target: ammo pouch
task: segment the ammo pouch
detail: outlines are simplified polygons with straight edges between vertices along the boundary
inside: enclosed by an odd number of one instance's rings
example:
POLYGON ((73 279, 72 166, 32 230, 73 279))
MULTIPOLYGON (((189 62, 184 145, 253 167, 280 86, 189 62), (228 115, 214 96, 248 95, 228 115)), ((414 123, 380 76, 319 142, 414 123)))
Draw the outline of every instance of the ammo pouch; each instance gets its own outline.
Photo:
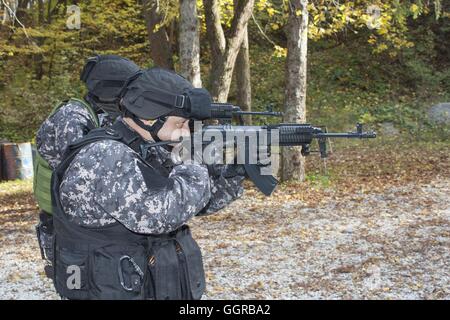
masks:
POLYGON ((150 255, 148 261, 150 292, 150 298, 159 300, 176 299, 200 299, 205 289, 205 276, 200 248, 192 237, 189 227, 185 225, 172 234, 152 239, 150 247, 150 255))
POLYGON ((38 243, 40 250, 42 259, 45 261, 44 270, 45 273, 48 278, 52 278, 54 273, 52 264, 54 251, 53 245, 54 243, 53 216, 43 211, 39 214, 40 221, 35 227, 38 243))
POLYGON ((39 216, 39 223, 35 227, 37 237, 42 259, 46 261, 47 263, 51 263, 53 259, 53 240, 54 236, 53 225, 53 221, 52 216, 42 211, 39 216))

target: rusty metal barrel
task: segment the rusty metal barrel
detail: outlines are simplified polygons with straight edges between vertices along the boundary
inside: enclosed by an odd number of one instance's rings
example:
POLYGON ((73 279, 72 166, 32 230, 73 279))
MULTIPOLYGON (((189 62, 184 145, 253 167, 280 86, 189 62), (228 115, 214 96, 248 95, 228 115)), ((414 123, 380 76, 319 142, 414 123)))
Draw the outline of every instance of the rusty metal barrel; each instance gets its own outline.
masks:
POLYGON ((4 143, 1 147, 1 156, 2 160, 1 163, 2 169, 1 167, 2 176, 3 180, 10 180, 21 179, 19 180, 32 179, 33 177, 33 153, 31 143, 4 143))

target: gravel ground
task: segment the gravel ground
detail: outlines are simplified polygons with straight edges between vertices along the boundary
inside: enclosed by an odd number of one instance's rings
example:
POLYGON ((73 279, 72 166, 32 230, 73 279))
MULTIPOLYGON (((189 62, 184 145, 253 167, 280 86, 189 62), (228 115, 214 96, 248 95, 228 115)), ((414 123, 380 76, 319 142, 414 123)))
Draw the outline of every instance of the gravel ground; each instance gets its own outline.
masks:
MULTIPOLYGON (((316 207, 287 196, 285 201, 275 198, 263 198, 253 190, 246 191, 245 196, 218 214, 194 219, 191 224, 192 230, 203 250, 207 277, 207 291, 204 299, 450 299, 450 178, 437 178, 430 183, 418 185, 412 183, 399 187, 392 187, 380 193, 360 192, 352 195, 340 196, 332 192, 326 192, 326 198, 316 207)), ((39 251, 35 241, 34 228, 36 213, 34 205, 29 201, 17 210, 0 210, 0 242, 0 299, 57 299, 51 283, 43 274, 39 251)))

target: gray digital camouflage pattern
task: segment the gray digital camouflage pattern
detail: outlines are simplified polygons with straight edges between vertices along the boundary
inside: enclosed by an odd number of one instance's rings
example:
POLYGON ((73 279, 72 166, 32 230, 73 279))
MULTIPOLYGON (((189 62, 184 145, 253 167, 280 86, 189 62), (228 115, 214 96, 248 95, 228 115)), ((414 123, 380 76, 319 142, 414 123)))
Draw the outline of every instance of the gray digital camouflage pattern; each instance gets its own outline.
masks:
POLYGON ((241 184, 243 177, 237 176, 232 178, 216 177, 210 177, 206 166, 195 163, 187 164, 175 164, 170 161, 170 152, 161 147, 150 148, 147 160, 155 160, 169 171, 167 179, 174 183, 168 183, 162 188, 146 184, 144 177, 138 164, 142 164, 142 160, 132 149, 120 142, 109 140, 103 140, 85 146, 77 155, 67 169, 60 185, 60 198, 63 209, 72 221, 80 225, 95 227, 108 225, 118 221, 131 231, 146 234, 160 234, 169 232, 178 228, 196 214, 210 214, 222 208, 242 194, 243 190, 241 184))
MULTIPOLYGON (((61 107, 52 115, 45 120, 37 132, 36 139, 37 150, 42 157, 46 160, 51 168, 54 169, 59 165, 68 146, 85 135, 89 131, 88 124, 93 123, 93 119, 87 110, 79 102, 70 101, 61 107)), ((110 124, 110 120, 102 115, 99 119, 102 126, 110 124)))
MULTIPOLYGON (((200 213, 202 215, 210 214, 220 210, 233 201, 242 196, 244 190, 242 187, 243 176, 237 175, 234 177, 226 178, 219 174, 210 175, 209 180, 210 185, 211 197, 207 205, 200 213)), ((156 159, 159 164, 170 171, 175 164, 171 153, 162 147, 155 147, 150 149, 149 150, 149 158, 156 159)), ((226 171, 228 165, 214 165, 217 171, 226 171)))
POLYGON ((205 208, 199 213, 202 215, 211 214, 223 208, 230 203, 238 198, 242 196, 243 192, 242 181, 244 180, 244 176, 237 175, 236 177, 226 178, 221 175, 214 177, 210 176, 210 186, 211 198, 206 208, 205 208))
MULTIPOLYGON (((211 214, 223 208, 230 203, 240 197, 243 193, 242 181, 244 180, 244 176, 238 175, 234 177, 226 178, 219 174, 210 175, 210 186, 211 196, 210 200, 205 208, 199 214, 204 215, 211 214)), ((175 165, 171 153, 163 147, 156 147, 149 149, 149 158, 156 159, 158 163, 169 170, 175 165)), ((227 165, 214 165, 217 171, 226 171, 227 165)))
MULTIPOLYGON (((244 176, 240 175, 236 175, 235 177, 226 178, 219 174, 210 175, 210 184, 211 198, 207 205, 200 213, 202 215, 212 214, 223 208, 233 201, 242 196, 243 192, 242 181, 244 180, 244 176)), ((149 149, 149 154, 148 158, 156 159, 159 164, 169 170, 171 170, 175 164, 172 153, 160 146, 149 149)), ((229 165, 219 165, 214 165, 216 171, 226 171, 229 165)), ((220 161, 217 158, 216 161, 220 161)))

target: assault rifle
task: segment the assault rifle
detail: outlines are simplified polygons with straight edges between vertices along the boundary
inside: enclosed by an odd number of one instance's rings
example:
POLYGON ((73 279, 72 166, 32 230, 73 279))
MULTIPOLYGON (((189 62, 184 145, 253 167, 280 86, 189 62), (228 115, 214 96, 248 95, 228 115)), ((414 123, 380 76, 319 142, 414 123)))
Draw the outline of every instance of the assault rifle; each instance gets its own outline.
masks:
MULTIPOLYGON (((205 108, 201 103, 196 104, 192 102, 188 104, 182 103, 177 115, 196 120, 218 120, 220 124, 202 126, 200 130, 195 128, 194 121, 191 121, 191 146, 194 145, 193 152, 200 142, 203 151, 214 141, 222 141, 225 150, 232 141, 233 148, 237 149, 238 164, 242 164, 248 176, 259 190, 266 195, 270 195, 279 182, 270 174, 263 174, 261 170, 267 165, 267 160, 270 161, 267 156, 272 146, 288 147, 293 146, 301 146, 301 152, 304 157, 312 153, 310 146, 315 139, 318 143, 320 156, 324 159, 328 157, 327 142, 329 138, 363 139, 376 138, 376 133, 372 131, 364 132, 361 124, 356 124, 356 131, 335 133, 327 132, 326 128, 305 124, 290 123, 268 124, 261 126, 249 126, 243 125, 243 116, 255 115, 260 116, 281 117, 282 113, 273 111, 271 106, 264 112, 251 112, 243 111, 237 106, 226 103, 212 103, 208 102, 209 108, 205 108), (235 117, 239 120, 240 125, 230 124, 235 117), (261 158, 260 150, 265 149, 265 159, 261 158)), ((152 146, 177 143, 181 141, 164 141, 150 144, 152 146)))
MULTIPOLYGON (((270 147, 275 146, 285 147, 294 146, 301 146, 301 153, 304 157, 311 153, 310 146, 313 140, 317 140, 319 147, 319 152, 322 159, 326 159, 328 155, 327 146, 327 139, 332 138, 362 139, 375 138, 377 134, 372 131, 364 132, 361 124, 356 124, 356 131, 344 133, 333 133, 327 132, 322 128, 313 126, 309 124, 291 124, 281 123, 281 124, 258 126, 236 126, 228 124, 222 125, 211 125, 203 126, 201 130, 202 145, 204 149, 213 141, 220 139, 227 142, 232 141, 234 146, 237 150, 238 164, 242 164, 248 176, 259 190, 266 195, 270 195, 275 188, 278 182, 271 174, 263 174, 261 171, 267 163, 268 158, 268 154, 263 155, 263 160, 259 152, 262 147, 270 154, 270 147)), ((195 149, 196 132, 194 132, 193 136, 195 149)))

